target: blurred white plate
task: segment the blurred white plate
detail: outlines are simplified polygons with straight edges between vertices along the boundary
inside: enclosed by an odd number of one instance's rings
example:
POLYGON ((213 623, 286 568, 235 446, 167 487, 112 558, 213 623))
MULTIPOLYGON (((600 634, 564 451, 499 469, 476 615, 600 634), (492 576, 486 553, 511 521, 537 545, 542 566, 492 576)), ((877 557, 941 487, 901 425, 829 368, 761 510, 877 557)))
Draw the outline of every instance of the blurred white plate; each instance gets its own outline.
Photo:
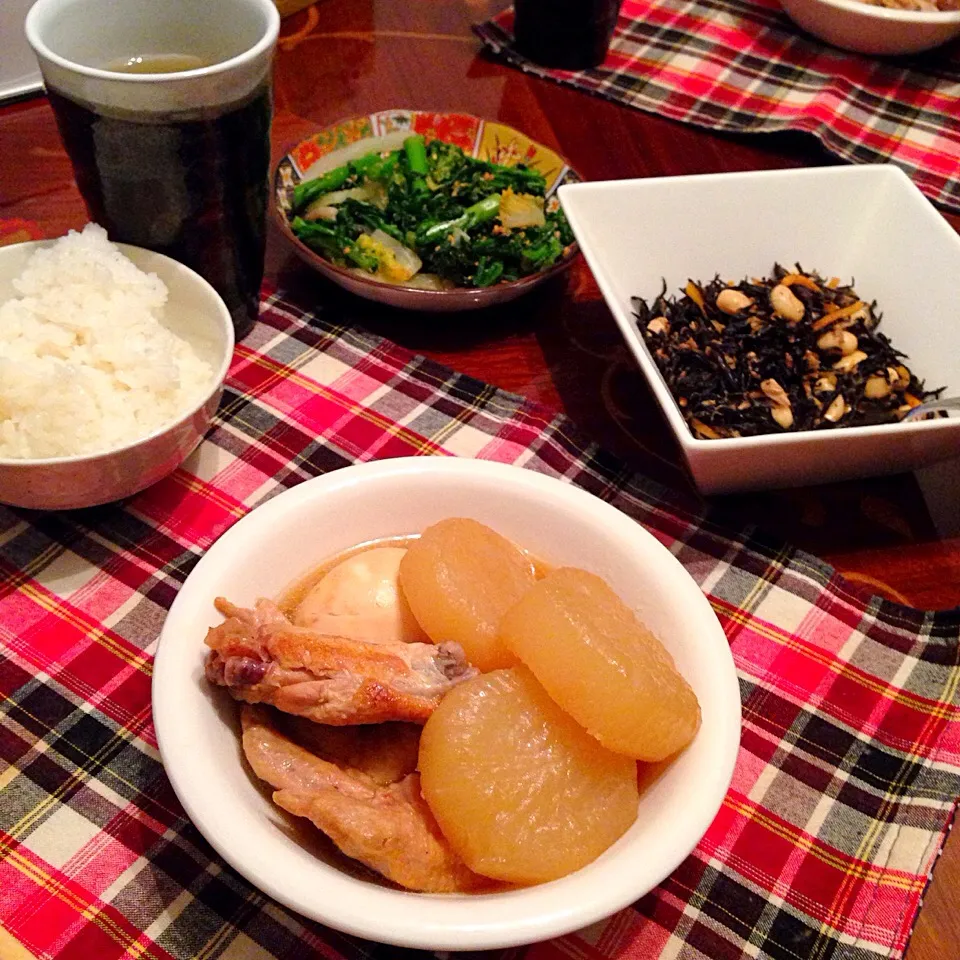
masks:
POLYGON ((815 36, 843 49, 870 55, 905 55, 920 52, 942 45, 960 34, 960 10, 945 11, 916 11, 881 7, 859 0, 779 0, 783 9, 797 24, 815 36))

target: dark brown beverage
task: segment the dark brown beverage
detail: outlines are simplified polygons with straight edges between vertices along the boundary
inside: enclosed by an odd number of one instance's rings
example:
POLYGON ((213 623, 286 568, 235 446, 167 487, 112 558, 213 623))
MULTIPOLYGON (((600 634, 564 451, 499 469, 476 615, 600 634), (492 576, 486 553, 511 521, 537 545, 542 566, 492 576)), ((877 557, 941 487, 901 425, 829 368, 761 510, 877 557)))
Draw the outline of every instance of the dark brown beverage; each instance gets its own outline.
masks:
POLYGON ((271 101, 269 85, 263 84, 246 100, 207 113, 186 115, 162 114, 125 117, 107 116, 48 87, 48 94, 80 189, 92 219, 106 228, 111 240, 141 246, 173 257, 201 274, 216 289, 230 310, 238 339, 250 331, 257 317, 264 256, 271 101))
POLYGON ((515 0, 515 44, 517 51, 536 63, 548 67, 576 70, 597 66, 604 61, 619 13, 620 0, 515 0))

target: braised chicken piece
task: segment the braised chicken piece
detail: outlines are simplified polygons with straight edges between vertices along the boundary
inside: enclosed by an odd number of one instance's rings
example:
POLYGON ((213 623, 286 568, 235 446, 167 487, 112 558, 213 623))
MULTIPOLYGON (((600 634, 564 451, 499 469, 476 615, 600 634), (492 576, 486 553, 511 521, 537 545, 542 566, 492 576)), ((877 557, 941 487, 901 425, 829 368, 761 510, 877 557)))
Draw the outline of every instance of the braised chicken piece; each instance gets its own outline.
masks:
POLYGON ((470 871, 448 845, 420 793, 419 775, 413 771, 395 783, 383 785, 356 769, 346 770, 315 755, 282 734, 272 725, 269 712, 263 707, 244 706, 241 714, 243 751, 255 774, 275 788, 273 802, 294 815, 310 819, 346 855, 360 861, 400 886, 423 892, 468 892, 491 886, 490 881, 470 871))
POLYGON ((379 785, 385 786, 399 781, 417 769, 421 726, 410 723, 393 722, 348 726, 334 726, 316 723, 301 717, 277 713, 273 718, 278 731, 311 753, 339 767, 349 773, 360 772, 379 785))
POLYGON ((252 703, 268 703, 279 710, 330 725, 366 724, 398 720, 423 724, 448 690, 478 672, 468 664, 460 645, 394 642, 372 643, 323 634, 292 624, 271 600, 259 599, 253 610, 239 607, 220 597, 214 603, 225 619, 221 625, 209 629, 205 642, 211 649, 206 662, 206 677, 211 683, 227 687, 236 699, 252 703))

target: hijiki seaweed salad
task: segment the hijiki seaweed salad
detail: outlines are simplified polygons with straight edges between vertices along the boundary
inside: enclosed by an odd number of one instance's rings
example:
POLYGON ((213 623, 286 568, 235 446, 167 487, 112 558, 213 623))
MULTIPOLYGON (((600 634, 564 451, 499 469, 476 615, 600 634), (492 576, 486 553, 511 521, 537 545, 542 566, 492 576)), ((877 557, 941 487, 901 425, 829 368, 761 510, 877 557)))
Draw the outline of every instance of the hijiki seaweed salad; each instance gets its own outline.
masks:
POLYGON ((695 438, 712 439, 896 422, 915 405, 939 395, 942 389, 929 392, 904 363, 905 358, 877 328, 881 320, 875 302, 862 301, 852 287, 797 267, 792 271, 775 264, 772 277, 747 279, 735 285, 716 279, 705 285, 689 280, 681 297, 667 298, 665 288, 651 305, 637 296, 632 301, 638 327, 695 438))
POLYGON ((289 217, 291 229, 297 238, 334 264, 364 272, 381 281, 424 288, 483 287, 544 271, 561 259, 573 242, 573 235, 556 198, 545 199, 546 181, 541 173, 521 163, 509 167, 470 157, 455 145, 414 135, 405 139, 402 149, 372 152, 300 184, 294 189, 289 217))

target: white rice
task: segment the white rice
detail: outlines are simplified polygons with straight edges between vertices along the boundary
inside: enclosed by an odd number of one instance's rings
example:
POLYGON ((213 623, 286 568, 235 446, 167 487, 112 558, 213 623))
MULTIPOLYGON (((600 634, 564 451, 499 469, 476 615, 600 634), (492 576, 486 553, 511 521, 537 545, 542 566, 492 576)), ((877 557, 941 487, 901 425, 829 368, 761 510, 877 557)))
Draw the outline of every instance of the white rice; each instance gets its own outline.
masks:
POLYGON ((49 247, 36 251, 13 284, 20 297, 0 304, 0 458, 45 458, 102 452, 128 444, 179 418, 201 402, 210 389, 214 373, 187 342, 164 327, 160 319, 169 292, 157 275, 144 273, 108 241, 105 229, 90 223, 79 233, 72 231, 49 247))

